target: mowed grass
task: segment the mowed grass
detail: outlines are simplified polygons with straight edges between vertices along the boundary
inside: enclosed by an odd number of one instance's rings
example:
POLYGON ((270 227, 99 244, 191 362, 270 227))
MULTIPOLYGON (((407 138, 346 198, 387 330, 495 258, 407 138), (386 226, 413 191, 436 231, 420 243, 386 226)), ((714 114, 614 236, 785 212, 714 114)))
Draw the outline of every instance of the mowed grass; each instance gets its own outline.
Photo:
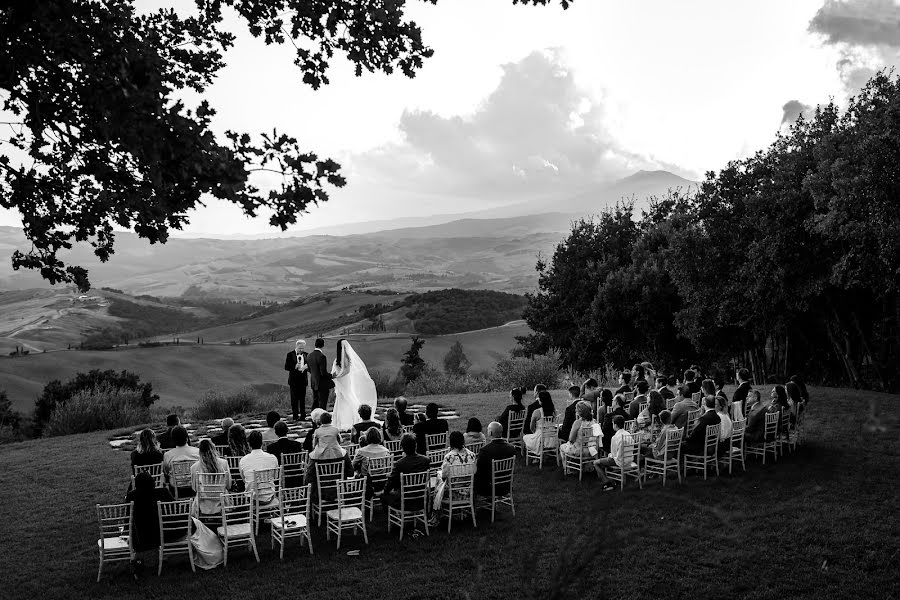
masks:
MULTIPOLYGON (((282 563, 270 549, 267 529, 259 535, 260 564, 242 550, 231 555, 228 568, 193 574, 184 558, 168 562, 161 578, 155 575, 155 558, 148 559, 148 574, 136 585, 121 565, 109 568, 101 583, 95 583, 97 564, 95 503, 119 501, 128 482, 128 454, 107 448, 105 432, 0 446, 0 515, 5 541, 0 547, 4 594, 19 598, 274 598, 556 598, 897 598, 898 500, 895 476, 900 443, 895 429, 872 433, 864 423, 874 402, 882 423, 896 423, 900 407, 897 396, 832 389, 813 389, 804 446, 794 454, 764 466, 753 460, 745 473, 704 480, 693 475, 684 486, 650 483, 641 491, 631 482, 624 492, 601 492, 595 476, 565 478, 559 468, 517 465, 515 484, 516 516, 504 511, 493 525, 482 512, 477 530, 467 522, 456 523, 449 536, 443 526, 428 537, 397 539, 396 530, 388 536, 382 512, 369 527, 370 544, 349 535, 338 552, 319 529, 314 530, 315 556, 292 542, 282 563), (360 556, 345 554, 356 548, 360 556)), ((506 405, 503 393, 433 398, 456 409, 465 418, 450 422, 453 428, 464 428, 466 417, 476 415, 486 423, 506 405)))
MULTIPOLYGON (((68 351, 41 353, 16 358, 0 357, 0 389, 5 389, 15 409, 29 414, 45 385, 52 379, 68 380, 77 373, 97 369, 127 370, 139 374, 142 381, 153 383, 154 392, 160 395, 159 406, 193 407, 209 388, 231 393, 248 384, 287 384, 287 374, 283 368, 286 353, 295 347, 291 342, 278 344, 224 345, 185 345, 143 348, 135 347, 106 351, 68 351)), ((444 356, 457 339, 461 342, 474 371, 490 371, 516 344, 515 337, 529 332, 527 325, 519 324, 445 336, 421 336, 427 341, 420 354, 425 360, 441 369, 444 356)), ((349 336, 351 342, 370 370, 398 371, 403 354, 411 345, 409 334, 385 334, 377 336, 349 336)), ((327 340, 325 350, 329 361, 333 360, 337 338, 327 340)), ((313 340, 309 339, 308 349, 312 349, 313 340)))

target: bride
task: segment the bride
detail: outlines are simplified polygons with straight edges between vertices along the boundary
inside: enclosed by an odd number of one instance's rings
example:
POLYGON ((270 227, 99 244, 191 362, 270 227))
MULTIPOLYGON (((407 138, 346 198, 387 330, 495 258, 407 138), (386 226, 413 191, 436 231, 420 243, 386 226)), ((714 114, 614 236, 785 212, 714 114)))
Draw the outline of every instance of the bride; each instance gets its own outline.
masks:
POLYGON ((377 400, 377 394, 374 382, 371 378, 363 361, 346 340, 342 339, 337 342, 336 355, 331 371, 335 387, 335 400, 333 412, 333 426, 340 430, 345 431, 362 420, 357 411, 361 405, 368 404, 371 408, 374 417, 377 400))

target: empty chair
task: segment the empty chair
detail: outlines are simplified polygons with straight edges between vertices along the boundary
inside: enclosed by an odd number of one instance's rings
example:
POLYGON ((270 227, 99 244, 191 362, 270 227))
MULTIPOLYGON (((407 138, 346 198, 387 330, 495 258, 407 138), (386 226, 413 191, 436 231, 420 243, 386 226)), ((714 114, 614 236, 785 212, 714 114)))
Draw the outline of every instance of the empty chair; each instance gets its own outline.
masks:
POLYGON ((521 451, 524 447, 522 437, 527 410, 520 411, 512 411, 508 413, 506 441, 521 451))
POLYGON ((254 531, 258 534, 260 521, 264 518, 270 517, 278 512, 278 492, 282 478, 281 467, 269 469, 253 470, 253 485, 251 491, 253 498, 253 509, 254 531))
POLYGON ((196 571, 193 558, 193 547, 190 538, 192 499, 186 499, 170 502, 158 502, 160 539, 158 554, 158 575, 161 575, 164 560, 166 556, 186 554, 189 559, 192 571, 196 571))
POLYGON ((629 477, 637 480, 640 488, 642 488, 642 481, 641 472, 638 464, 639 442, 636 436, 626 433, 621 446, 619 461, 606 467, 606 474, 607 478, 620 483, 620 490, 624 490, 624 486, 626 481, 629 477))
POLYGON ((271 548, 277 542, 280 547, 279 558, 283 559, 285 542, 288 538, 299 537, 302 546, 304 538, 308 545, 310 554, 314 554, 311 540, 309 527, 310 519, 310 509, 311 483, 300 487, 281 488, 278 493, 278 514, 271 519, 271 548))
POLYGON ((301 487, 306 472, 308 452, 303 451, 295 453, 286 453, 281 455, 282 477, 282 487, 301 487))
POLYGON ((703 454, 684 454, 684 473, 686 477, 689 470, 697 470, 703 472, 704 479, 707 479, 708 471, 709 467, 714 465, 716 469, 716 475, 719 475, 719 468, 717 452, 718 450, 718 440, 720 429, 720 425, 707 425, 704 441, 703 454))
POLYGON ((371 493, 367 492, 365 502, 365 506, 369 511, 369 520, 371 521, 374 517, 374 504, 376 500, 381 501, 381 496, 374 493, 383 489, 392 469, 393 461, 392 457, 386 457, 382 458, 372 458, 368 459, 368 486, 370 486, 371 493))
POLYGON ((448 446, 448 432, 443 432, 445 433, 426 434, 426 446, 428 451, 437 450, 445 450, 448 446))
POLYGON ((762 462, 765 464, 767 454, 772 451, 773 457, 777 462, 777 455, 778 447, 777 434, 780 418, 780 412, 773 412, 765 415, 765 425, 763 441, 758 443, 745 443, 745 451, 747 455, 758 456, 762 456, 762 462))
POLYGON ((235 546, 246 545, 251 548, 258 563, 259 559, 253 530, 252 515, 253 500, 250 492, 237 492, 223 495, 222 525, 217 528, 216 532, 223 544, 224 552, 223 556, 224 564, 227 568, 228 555, 230 547, 235 546))
POLYGON ((316 501, 313 505, 313 516, 318 519, 318 524, 321 525, 323 514, 327 511, 337 507, 337 482, 343 478, 344 474, 344 462, 339 462, 315 463, 316 482, 316 491, 317 489, 316 501))
POLYGON ((649 457, 645 458, 643 475, 645 480, 648 475, 660 475, 662 479, 662 485, 665 486, 667 474, 673 472, 677 475, 679 483, 682 483, 681 467, 680 466, 681 445, 684 429, 670 429, 665 432, 666 437, 664 455, 660 458, 649 457))
POLYGON ((339 549, 343 530, 348 529, 352 531, 361 529, 366 545, 368 542, 364 514, 365 479, 360 478, 344 479, 337 482, 337 508, 330 510, 326 512, 326 539, 330 539, 330 533, 337 533, 337 549, 339 549))
POLYGON ((400 526, 400 539, 403 539, 404 529, 406 521, 412 521, 414 527, 419 520, 423 523, 426 534, 430 536, 426 511, 427 501, 429 496, 428 489, 429 472, 419 472, 415 473, 400 473, 401 484, 400 503, 399 507, 387 506, 387 524, 389 533, 392 524, 400 526))
POLYGON ((496 507, 504 505, 509 506, 514 517, 515 512, 512 489, 512 482, 514 473, 515 457, 503 459, 491 460, 491 493, 490 497, 482 496, 479 499, 479 505, 485 507, 490 506, 492 523, 495 519, 496 507))
POLYGON ((97 579, 98 583, 101 578, 104 564, 110 562, 131 561, 135 555, 132 546, 132 523, 133 501, 125 504, 105 505, 96 504, 101 537, 97 539, 100 561, 97 579))
POLYGON ((526 465, 532 460, 539 462, 539 468, 542 468, 544 457, 548 455, 557 460, 558 433, 556 421, 554 416, 541 417, 540 434, 540 438, 537 449, 533 449, 526 446, 526 465))
POLYGON ((746 471, 744 447, 744 437, 746 425, 746 420, 737 420, 733 422, 733 428, 727 447, 727 452, 725 456, 721 457, 722 461, 727 461, 729 474, 733 474, 733 462, 739 459, 743 470, 746 471))
POLYGON ((148 472, 154 480, 154 484, 156 488, 164 488, 164 481, 163 466, 161 462, 156 464, 138 466, 134 466, 134 473, 132 477, 132 484, 134 483, 134 479, 140 472, 148 472))

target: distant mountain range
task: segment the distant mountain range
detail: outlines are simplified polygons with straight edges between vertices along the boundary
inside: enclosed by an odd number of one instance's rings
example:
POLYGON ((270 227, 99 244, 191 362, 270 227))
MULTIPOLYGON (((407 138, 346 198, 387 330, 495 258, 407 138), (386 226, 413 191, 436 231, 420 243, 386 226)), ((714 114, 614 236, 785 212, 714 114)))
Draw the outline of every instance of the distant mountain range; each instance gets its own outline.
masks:
MULTIPOLYGON (((525 292, 533 289, 536 283, 535 264, 539 253, 547 257, 565 236, 573 220, 597 213, 623 199, 634 199, 639 212, 653 196, 662 196, 669 188, 688 188, 697 184, 666 171, 642 171, 618 181, 589 190, 572 197, 549 201, 530 201, 477 212, 419 217, 406 217, 327 228, 262 239, 225 239, 172 237, 166 245, 151 245, 131 233, 117 233, 116 252, 107 263, 100 263, 85 244, 63 255, 65 260, 89 268, 92 285, 113 287, 134 295, 173 296, 212 296, 237 300, 288 299, 328 289, 385 289, 411 291, 457 287, 525 292)), ((48 287, 35 272, 12 271, 9 258, 14 249, 28 247, 21 229, 0 226, 0 291, 48 287)))

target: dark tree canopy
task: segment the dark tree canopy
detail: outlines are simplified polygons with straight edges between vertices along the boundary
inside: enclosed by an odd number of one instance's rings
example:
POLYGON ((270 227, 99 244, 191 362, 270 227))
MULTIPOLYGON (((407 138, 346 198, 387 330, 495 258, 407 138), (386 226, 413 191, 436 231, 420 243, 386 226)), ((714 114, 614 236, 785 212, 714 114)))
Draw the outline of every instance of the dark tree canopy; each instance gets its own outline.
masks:
MULTIPOLYGON (((13 268, 37 269, 48 282, 73 282, 85 291, 90 285, 86 269, 64 263, 59 254, 77 243, 90 243, 103 262, 114 252, 114 227, 130 229, 153 243, 165 243, 171 229, 181 229, 187 221, 187 212, 210 197, 238 204, 246 215, 254 216, 262 209, 271 210, 270 225, 285 229, 312 206, 328 200, 328 189, 345 185, 337 163, 303 148, 297 137, 274 130, 259 135, 230 131, 218 140, 209 127, 216 110, 205 101, 191 108, 178 99, 179 90, 190 89, 202 94, 225 63, 225 52, 233 45, 233 36, 222 27, 224 9, 234 9, 253 35, 270 44, 292 43, 301 80, 315 89, 329 82, 328 69, 337 53, 353 64, 356 72, 400 72, 412 78, 434 52, 424 44, 419 26, 405 18, 406 0, 268 0, 197 0, 193 14, 180 17, 173 9, 139 15, 134 0, 83 1, 79 0, 13 0, 0 9, 0 95, 11 122, 1 123, 10 135, 0 138, 0 206, 18 210, 31 249, 12 254, 13 268), (281 174, 281 183, 268 191, 259 190, 249 180, 259 170, 281 174)), ((552 0, 513 0, 514 4, 546 5, 552 0)), ((564 9, 572 1, 560 0, 564 9)))

